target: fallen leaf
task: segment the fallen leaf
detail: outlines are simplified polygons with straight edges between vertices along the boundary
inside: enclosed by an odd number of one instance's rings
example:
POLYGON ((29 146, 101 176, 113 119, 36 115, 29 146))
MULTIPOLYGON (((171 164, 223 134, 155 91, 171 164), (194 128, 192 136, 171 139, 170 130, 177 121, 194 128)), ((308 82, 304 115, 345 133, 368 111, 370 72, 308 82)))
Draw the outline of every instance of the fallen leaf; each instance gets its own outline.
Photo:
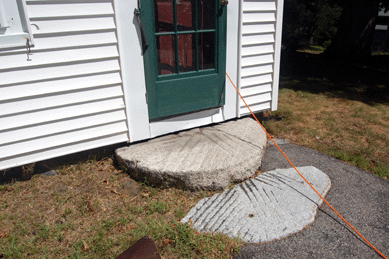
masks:
POLYGON ((149 196, 151 193, 152 192, 148 192, 146 193, 142 193, 142 196, 145 197, 149 196))
POLYGON ((83 248, 82 251, 87 251, 85 250, 89 249, 89 247, 83 239, 82 241, 84 246, 84 250, 83 248))
POLYGON ((194 220, 190 219, 190 227, 194 226, 193 225, 193 221, 194 220))
POLYGON ((3 234, 0 234, 0 237, 5 237, 7 233, 5 230, 3 234))
POLYGON ((120 195, 122 194, 113 189, 111 189, 111 193, 112 192, 116 194, 120 195))
POLYGON ((169 239, 163 239, 162 244, 163 247, 165 247, 170 244, 173 244, 175 242, 173 240, 169 239))
POLYGON ((129 231, 133 228, 129 227, 125 230, 129 231))

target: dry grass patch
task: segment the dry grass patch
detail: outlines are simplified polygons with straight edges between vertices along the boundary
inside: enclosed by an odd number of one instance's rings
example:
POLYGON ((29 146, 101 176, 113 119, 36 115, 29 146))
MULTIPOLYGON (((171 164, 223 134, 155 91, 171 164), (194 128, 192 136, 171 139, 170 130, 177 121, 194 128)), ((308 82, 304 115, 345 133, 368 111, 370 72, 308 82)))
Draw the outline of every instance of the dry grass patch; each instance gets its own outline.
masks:
POLYGON ((265 125, 269 132, 278 138, 287 138, 296 144, 306 146, 315 149, 333 156, 383 177, 389 177, 389 99, 388 82, 389 67, 380 66, 379 70, 387 69, 387 73, 382 73, 376 69, 369 66, 365 70, 357 66, 348 66, 341 69, 339 64, 330 66, 319 59, 306 54, 287 58, 294 60, 283 65, 278 111, 265 113, 264 117, 265 125))
POLYGON ((99 161, 92 161, 62 168, 57 176, 48 176, 36 175, 29 181, 0 185, 0 257, 7 258, 114 258, 143 236, 148 235, 153 238, 163 258, 230 258, 233 252, 237 252, 242 243, 222 235, 199 234, 187 225, 178 222, 200 199, 212 193, 201 192, 197 193, 173 189, 154 188, 143 183, 139 184, 121 170, 115 167, 111 158, 99 161))

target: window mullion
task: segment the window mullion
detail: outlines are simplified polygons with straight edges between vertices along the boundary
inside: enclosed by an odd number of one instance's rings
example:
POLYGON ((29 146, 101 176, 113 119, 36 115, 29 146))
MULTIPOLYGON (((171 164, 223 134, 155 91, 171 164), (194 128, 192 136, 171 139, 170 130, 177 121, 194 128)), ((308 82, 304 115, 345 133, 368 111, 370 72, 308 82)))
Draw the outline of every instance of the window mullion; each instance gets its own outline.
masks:
POLYGON ((199 71, 199 58, 198 41, 198 2, 200 1, 196 0, 195 1, 195 6, 194 10, 195 14, 195 27, 194 25, 195 33, 195 57, 196 67, 196 71, 199 71))
POLYGON ((175 45, 175 56, 176 72, 178 75, 179 71, 179 58, 178 45, 178 41, 177 26, 178 28, 177 21, 177 5, 176 0, 173 0, 173 7, 174 27, 175 37, 174 35, 175 45))

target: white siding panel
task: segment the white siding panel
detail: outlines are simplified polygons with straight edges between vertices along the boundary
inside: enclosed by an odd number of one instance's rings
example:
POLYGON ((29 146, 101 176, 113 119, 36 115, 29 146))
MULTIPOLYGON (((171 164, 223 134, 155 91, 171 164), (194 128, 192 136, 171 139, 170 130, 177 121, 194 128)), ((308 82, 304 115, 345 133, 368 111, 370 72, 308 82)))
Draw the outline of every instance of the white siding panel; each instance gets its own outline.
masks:
POLYGON ((5 159, 0 159, 0 170, 12 167, 35 162, 53 158, 56 157, 86 150, 123 142, 125 142, 128 140, 127 133, 119 133, 116 134, 100 137, 93 139, 84 140, 77 143, 71 143, 68 145, 59 146, 42 150, 27 153, 22 156, 23 160, 21 160, 20 156, 16 156, 5 159))
POLYGON ((274 12, 264 13, 249 12, 245 13, 244 11, 243 16, 243 23, 250 23, 269 22, 274 22, 276 21, 275 14, 274 12))
POLYGON ((268 53, 274 53, 274 44, 265 44, 263 45, 259 45, 243 46, 241 52, 242 56, 257 55, 268 53))
POLYGON ((265 54, 263 55, 243 57, 242 56, 241 66, 243 67, 248 66, 261 65, 259 64, 273 63, 274 61, 273 54, 265 54))
POLYGON ((117 122, 95 127, 80 129, 73 131, 68 132, 55 135, 51 135, 40 138, 25 141, 7 145, 0 145, 0 157, 4 158, 31 152, 36 152, 36 151, 63 145, 67 145, 71 143, 76 143, 78 142, 105 136, 127 131, 127 124, 123 121, 121 122, 117 122))
POLYGON ((108 2, 106 3, 95 4, 93 3, 70 3, 68 4, 55 4, 33 5, 29 5, 28 10, 29 16, 31 20, 37 19, 48 18, 61 17, 84 16, 109 15, 114 15, 112 4, 108 2))
POLYGON ((274 34, 272 33, 268 34, 250 35, 243 35, 242 38, 242 44, 243 46, 248 45, 260 44, 269 43, 274 43, 275 39, 274 38, 274 34))
POLYGON ((38 51, 52 49, 70 48, 79 47, 100 45, 115 44, 117 43, 117 38, 115 32, 111 31, 112 32, 107 32, 88 34, 71 35, 61 36, 55 36, 48 38, 35 38, 35 47, 33 48, 34 54, 38 51))
POLYGON ((46 65, 45 66, 62 63, 94 60, 118 57, 118 52, 116 46, 103 46, 105 47, 83 48, 77 49, 61 50, 53 52, 43 52, 34 54, 31 57, 32 61, 26 61, 26 54, 9 55, 1 57, 2 61, 0 64, 0 70, 5 69, 17 68, 21 68, 46 65))
MULTIPOLYGON (((95 62, 91 63, 89 62, 85 62, 81 64, 76 64, 55 66, 40 68, 30 68, 26 70, 12 70, 8 72, 1 73, 0 81, 0 85, 5 85, 16 84, 47 80, 59 78, 72 77, 91 74, 98 74, 106 72, 120 71, 119 61, 115 59, 116 60, 111 60, 95 62)), ((2 59, 1 55, 0 59, 2 59)))
MULTIPOLYGON (((252 105, 250 105, 250 109, 254 112, 264 111, 265 110, 269 110, 271 107, 271 102, 269 101, 266 102, 252 105)), ((246 106, 241 106, 241 115, 245 115, 250 114, 250 113, 246 106)))
MULTIPOLYGON (((271 100, 271 92, 266 92, 268 93, 256 94, 258 95, 247 96, 245 99, 246 102, 249 106, 255 104, 266 102, 271 100)), ((244 102, 241 99, 240 102, 241 107, 245 106, 244 102)))
POLYGON ((33 23, 38 25, 39 29, 32 25, 33 34, 38 36, 46 34, 78 33, 92 31, 113 30, 116 28, 115 23, 113 17, 100 17, 98 18, 69 19, 54 20, 38 21, 33 23))
POLYGON ((42 97, 34 98, 30 98, 22 100, 18 100, 13 102, 4 102, 0 104, 0 116, 12 114, 16 113, 20 113, 33 110, 46 109, 60 106, 64 106, 79 103, 93 101, 104 98, 109 98, 121 96, 123 95, 123 93, 120 85, 113 86, 88 90, 52 95, 47 95, 42 97))
POLYGON ((276 5, 275 1, 267 1, 259 0, 256 0, 252 1, 243 1, 243 10, 248 11, 275 11, 276 9, 276 5))
POLYGON ((2 132, 0 140, 1 144, 5 144, 15 142, 19 142, 25 140, 42 137, 48 135, 57 134, 61 132, 72 131, 81 128, 93 127, 93 126, 126 120, 125 112, 122 110, 118 110, 116 111, 110 111, 106 113, 102 113, 89 116, 85 117, 80 117, 57 121, 47 124, 36 125, 31 127, 15 129, 11 131, 2 132))
POLYGON ((250 34, 256 34, 273 32, 274 34, 275 30, 275 23, 253 23, 249 24, 245 24, 247 25, 243 26, 242 31, 243 35, 250 34))
POLYGON ((273 71, 273 64, 269 64, 267 65, 263 65, 248 67, 244 67, 242 68, 241 73, 242 78, 245 77, 257 75, 274 72, 273 71))
MULTIPOLYGON (((275 72, 280 69, 275 68, 276 40, 276 34, 279 34, 280 27, 277 20, 281 14, 278 13, 278 7, 283 4, 282 0, 242 0, 241 20, 241 38, 240 42, 241 46, 240 54, 239 75, 239 86, 241 93, 248 103, 253 112, 267 110, 272 108, 272 101, 275 84, 275 72)), ((239 105, 240 111, 240 115, 244 115, 249 114, 249 111, 241 100, 239 105)))
POLYGON ((264 84, 247 87, 241 89, 241 91, 240 91, 243 96, 247 96, 259 94, 260 93, 271 92, 272 88, 272 84, 270 83, 266 84, 264 84))
POLYGON ((32 23, 35 45, 32 49, 31 61, 27 61, 26 50, 14 50, 0 53, 0 169, 12 167, 111 144, 128 141, 128 129, 120 67, 113 2, 100 0, 54 1, 27 1, 28 10, 32 23))
POLYGON ((25 127, 38 124, 49 123, 53 121, 60 120, 64 120, 69 118, 110 111, 111 110, 123 110, 125 106, 124 102, 122 97, 105 100, 100 100, 93 102, 79 104, 62 107, 53 108, 48 110, 41 110, 19 114, 17 114, 10 116, 5 116, 1 118, 0 131, 14 128, 25 127))
POLYGON ((250 86, 267 83, 271 83, 273 79, 272 76, 271 72, 270 74, 261 75, 250 77, 242 78, 241 81, 241 87, 243 88, 249 86, 250 86))
POLYGON ((22 98, 26 98, 34 96, 63 92, 67 91, 83 89, 116 84, 121 84, 121 79, 120 75, 117 71, 116 73, 110 73, 98 75, 77 77, 75 78, 55 80, 43 82, 35 83, 29 83, 21 85, 17 85, 5 87, 0 87, 0 101, 22 98))

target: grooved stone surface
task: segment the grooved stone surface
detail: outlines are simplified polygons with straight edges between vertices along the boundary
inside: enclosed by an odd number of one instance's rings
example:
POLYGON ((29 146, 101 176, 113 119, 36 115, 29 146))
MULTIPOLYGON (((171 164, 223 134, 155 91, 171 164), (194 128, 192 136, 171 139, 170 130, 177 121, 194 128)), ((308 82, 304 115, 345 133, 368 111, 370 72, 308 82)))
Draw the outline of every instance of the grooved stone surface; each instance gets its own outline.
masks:
POLYGON ((168 187, 173 186, 187 188, 193 190, 216 190, 226 188, 231 181, 242 181, 254 175, 260 166, 266 143, 266 135, 257 122, 250 118, 225 122, 214 126, 198 128, 177 134, 173 134, 161 137, 144 142, 117 149, 116 155, 120 164, 126 166, 133 177, 140 180, 146 179, 151 183, 161 184, 168 187))
MULTIPOLYGON (((253 243, 266 242, 285 237, 293 233, 300 231, 314 221, 318 206, 323 202, 320 198, 298 174, 293 168, 288 169, 278 169, 264 173, 256 177, 236 186, 232 189, 216 194, 211 197, 200 200, 181 221, 183 223, 193 221, 192 227, 202 232, 219 232, 234 237, 240 238, 246 242, 253 243)), ((298 169, 317 190, 324 197, 331 187, 331 182, 328 176, 317 168, 310 166, 305 167, 299 167, 298 169)))

